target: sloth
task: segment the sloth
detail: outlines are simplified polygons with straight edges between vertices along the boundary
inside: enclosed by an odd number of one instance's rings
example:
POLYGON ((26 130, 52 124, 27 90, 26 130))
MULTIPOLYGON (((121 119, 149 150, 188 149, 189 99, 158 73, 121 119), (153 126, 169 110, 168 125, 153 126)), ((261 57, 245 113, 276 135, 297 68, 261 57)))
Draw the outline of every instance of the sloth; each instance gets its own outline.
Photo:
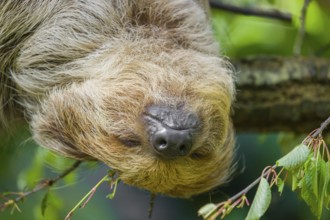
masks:
POLYGON ((209 190, 228 181, 233 170, 234 144, 234 133, 231 120, 231 107, 235 97, 234 78, 230 65, 219 53, 219 48, 213 36, 209 16, 207 0, 49 0, 45 1, 31 0, 2 0, 0 5, 0 123, 3 128, 10 126, 12 120, 22 114, 29 125, 33 139, 40 145, 63 156, 79 160, 95 160, 103 162, 118 173, 119 177, 124 183, 148 190, 153 193, 186 198, 209 190))

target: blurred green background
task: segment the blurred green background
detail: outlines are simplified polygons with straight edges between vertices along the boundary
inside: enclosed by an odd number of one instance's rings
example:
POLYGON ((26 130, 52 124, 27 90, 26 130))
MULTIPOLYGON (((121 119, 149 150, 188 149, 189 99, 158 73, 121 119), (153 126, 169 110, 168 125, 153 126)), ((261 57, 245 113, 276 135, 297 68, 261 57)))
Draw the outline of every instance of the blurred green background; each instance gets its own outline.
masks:
MULTIPOLYGON (((294 22, 290 24, 272 19, 249 16, 245 16, 219 10, 212 10, 212 21, 216 37, 220 43, 222 53, 231 58, 237 58, 258 55, 292 56, 296 37, 299 27, 299 18, 303 0, 241 0, 231 1, 226 2, 246 7, 257 7, 265 9, 275 8, 293 14, 294 22)), ((259 176, 265 166, 274 164, 277 159, 300 142, 306 134, 278 133, 238 133, 237 138, 237 149, 238 170, 232 182, 209 193, 188 200, 169 198, 160 196, 156 197, 152 219, 160 220, 175 219, 185 220, 202 219, 197 217, 197 210, 203 205, 210 201, 219 202, 237 193, 259 176)), ((27 126, 18 124, 18 130, 0 133, 0 192, 21 191, 47 177, 54 177, 59 172, 69 166, 73 161, 61 158, 39 147, 32 141, 27 126)), ((48 199, 44 217, 41 212, 42 201, 48 190, 44 190, 29 197, 18 206, 22 212, 9 210, 0 213, 0 220, 42 220, 40 219, 51 220, 63 219, 69 211, 107 172, 108 168, 98 163, 89 163, 80 167, 77 172, 70 175, 54 187, 48 192, 48 199)), ((97 191, 94 196, 84 209, 79 209, 74 215, 72 219, 87 220, 92 219, 103 220, 107 219, 120 220, 134 220, 147 219, 150 194, 146 192, 120 183, 115 198, 111 200, 104 198, 110 191, 108 185, 104 184, 97 191)), ((309 56, 330 57, 330 0, 313 0, 308 8, 305 39, 302 49, 302 55, 309 56)), ((274 189, 270 207, 262 219, 267 220, 290 220, 295 219, 306 220, 315 219, 306 204, 297 197, 298 196, 287 187, 281 197, 274 189)), ((226 219, 231 220, 245 219, 248 209, 235 209, 226 219)), ((330 211, 326 210, 321 220, 330 220, 330 211)), ((252 190, 248 195, 250 202, 253 198, 254 191, 252 190)), ((2 203, 4 198, 0 198, 2 203)))
MULTIPOLYGON (((228 3, 246 7, 256 7, 267 10, 277 9, 283 12, 288 12, 293 15, 293 23, 287 23, 279 20, 234 14, 230 12, 225 12, 221 10, 213 10, 213 24, 217 39, 220 43, 223 53, 231 58, 237 58, 256 55, 269 55, 292 56, 296 38, 300 25, 300 14, 304 0, 236 0, 234 1, 226 0, 228 3)), ((308 7, 306 18, 305 35, 302 51, 302 55, 307 56, 313 56, 330 57, 330 0, 312 0, 308 7)))

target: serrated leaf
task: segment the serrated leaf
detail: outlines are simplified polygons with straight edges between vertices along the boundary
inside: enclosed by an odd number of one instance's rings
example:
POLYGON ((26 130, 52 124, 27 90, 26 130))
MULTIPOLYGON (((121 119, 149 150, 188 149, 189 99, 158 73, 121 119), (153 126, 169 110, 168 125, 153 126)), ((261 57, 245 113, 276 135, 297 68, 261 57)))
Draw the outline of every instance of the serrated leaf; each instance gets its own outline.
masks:
POLYGON ((318 183, 317 188, 318 186, 318 192, 317 199, 319 200, 318 205, 317 213, 319 218, 322 216, 323 206, 327 207, 328 205, 327 201, 328 193, 329 184, 330 180, 330 176, 329 172, 330 172, 328 165, 323 159, 319 159, 317 162, 317 169, 318 183))
POLYGON ((309 206, 314 214, 318 213, 317 212, 317 197, 315 193, 315 189, 313 189, 315 184, 315 181, 317 181, 315 173, 314 164, 312 161, 307 169, 306 168, 305 173, 301 186, 301 196, 303 199, 309 206))
POLYGON ((326 188, 325 193, 325 206, 328 210, 330 207, 330 162, 329 160, 326 164, 326 171, 325 171, 327 175, 327 185, 324 187, 326 188))
POLYGON ((301 144, 297 146, 291 151, 287 154, 281 158, 276 162, 277 166, 281 166, 291 171, 304 164, 308 158, 308 156, 310 153, 309 147, 304 144, 301 144))
POLYGON ((305 173, 304 177, 302 181, 301 190, 301 196, 304 200, 309 206, 312 212, 319 220, 322 215, 323 207, 324 206, 328 207, 329 201, 329 195, 328 193, 329 189, 330 176, 329 162, 323 161, 325 160, 312 158, 305 166, 305 173))
POLYGON ((257 220, 265 213, 269 206, 271 199, 271 192, 269 184, 265 178, 263 177, 262 177, 259 184, 257 191, 252 203, 251 207, 245 220, 257 220))
POLYGON ((44 196, 41 203, 41 210, 42 216, 45 216, 45 212, 48 205, 48 198, 49 192, 47 192, 44 196))
POLYGON ((213 203, 209 203, 205 205, 198 210, 198 216, 202 216, 205 219, 209 217, 217 208, 217 207, 218 206, 213 203))

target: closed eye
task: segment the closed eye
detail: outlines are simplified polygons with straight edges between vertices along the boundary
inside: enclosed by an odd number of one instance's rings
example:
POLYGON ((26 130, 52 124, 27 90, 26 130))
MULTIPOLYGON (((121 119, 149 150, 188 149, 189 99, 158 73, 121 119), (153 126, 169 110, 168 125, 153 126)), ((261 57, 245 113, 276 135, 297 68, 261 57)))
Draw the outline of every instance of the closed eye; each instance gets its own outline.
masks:
POLYGON ((136 147, 141 145, 141 142, 138 137, 131 135, 132 136, 125 138, 127 137, 117 137, 119 141, 123 144, 128 147, 136 147))
POLYGON ((192 159, 200 160, 204 160, 209 158, 210 154, 211 153, 207 150, 203 149, 198 149, 193 152, 192 153, 190 156, 192 159))

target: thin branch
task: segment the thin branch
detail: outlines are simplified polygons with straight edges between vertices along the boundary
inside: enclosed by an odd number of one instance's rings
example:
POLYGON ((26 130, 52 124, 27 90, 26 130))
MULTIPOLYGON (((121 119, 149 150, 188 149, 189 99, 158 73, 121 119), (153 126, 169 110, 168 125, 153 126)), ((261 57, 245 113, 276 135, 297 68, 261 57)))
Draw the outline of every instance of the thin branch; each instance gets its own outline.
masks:
POLYGON ((109 178, 113 179, 112 178, 115 173, 111 173, 113 172, 109 173, 102 178, 89 192, 77 203, 75 207, 70 210, 70 211, 66 216, 64 220, 70 220, 75 211, 79 208, 84 208, 86 205, 88 203, 95 193, 97 189, 103 182, 108 181, 109 181, 109 178))
POLYGON ((246 8, 237 6, 214 0, 210 0, 210 5, 211 7, 223 10, 241 14, 249 16, 256 16, 269 18, 281 20, 287 22, 292 22, 292 15, 289 13, 285 13, 274 9, 272 10, 264 10, 256 8, 250 8, 252 7, 246 8))
POLYGON ((304 4, 301 10, 300 23, 300 29, 298 34, 297 35, 296 41, 294 47, 294 55, 299 56, 297 55, 301 55, 301 50, 304 38, 305 32, 305 24, 307 9, 309 4, 311 0, 305 0, 304 3, 304 4))
POLYGON ((240 197, 245 194, 260 182, 261 178, 266 176, 271 172, 273 172, 271 171, 277 168, 276 164, 275 166, 274 164, 272 167, 261 176, 254 181, 245 188, 238 193, 228 199, 228 201, 234 201, 240 197))
POLYGON ((26 192, 19 193, 20 195, 14 199, 8 199, 8 201, 2 204, 0 204, 0 210, 3 210, 9 206, 14 204, 14 205, 30 195, 39 191, 45 188, 50 187, 63 178, 75 170, 82 162, 83 161, 76 161, 72 166, 64 171, 59 175, 56 177, 52 179, 45 179, 43 180, 31 190, 26 192))
POLYGON ((149 207, 148 214, 148 218, 151 219, 152 217, 153 210, 156 196, 157 195, 153 193, 152 192, 150 196, 149 207))
POLYGON ((316 138, 317 136, 321 135, 323 131, 330 123, 330 117, 329 117, 321 124, 320 128, 318 128, 315 132, 314 134, 313 132, 312 138, 316 138))

